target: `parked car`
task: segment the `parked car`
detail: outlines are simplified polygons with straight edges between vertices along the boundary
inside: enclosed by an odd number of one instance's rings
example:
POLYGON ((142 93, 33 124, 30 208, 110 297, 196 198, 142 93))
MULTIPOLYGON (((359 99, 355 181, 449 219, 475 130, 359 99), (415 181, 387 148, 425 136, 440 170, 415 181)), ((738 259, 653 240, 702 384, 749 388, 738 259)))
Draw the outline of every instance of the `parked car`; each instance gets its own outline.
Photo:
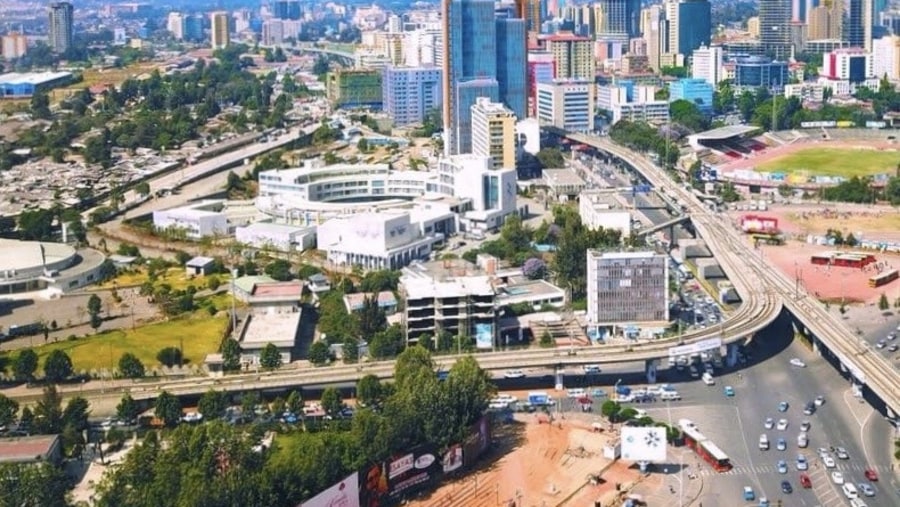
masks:
POLYGON ((825 397, 821 395, 818 395, 814 401, 815 405, 820 407, 820 406, 824 405, 825 401, 825 397))
POLYGON ((850 457, 845 448, 841 447, 837 447, 835 450, 835 453, 838 459, 844 460, 848 460, 850 457))
POLYGON ((789 406, 788 402, 784 401, 783 401, 779 403, 778 407, 778 411, 781 412, 785 412, 788 410, 789 406))
POLYGON ((871 468, 867 468, 864 473, 866 479, 873 482, 878 481, 878 476, 877 471, 871 468))
POLYGON ((782 474, 786 474, 788 471, 787 463, 783 460, 779 460, 777 463, 777 467, 778 473, 782 474))
POLYGON ((822 460, 825 467, 830 469, 831 468, 835 468, 836 464, 834 460, 831 456, 825 455, 827 456, 822 457, 822 460))
POLYGON ((802 487, 806 489, 808 489, 812 487, 811 480, 808 474, 804 473, 800 473, 800 482, 802 487))
POLYGON ((788 420, 783 418, 779 420, 776 426, 776 430, 782 431, 786 430, 789 424, 788 420))
POLYGON ((844 479, 843 474, 839 471, 835 471, 831 472, 831 477, 833 482, 838 485, 843 485, 844 483, 844 479))
POLYGON ((806 365, 803 361, 798 358, 793 358, 789 361, 791 365, 799 368, 804 368, 807 366, 806 365))
POLYGON ((870 485, 866 483, 858 483, 858 490, 862 495, 867 497, 871 497, 875 496, 875 492, 874 488, 870 485))
POLYGON ((789 481, 785 480, 784 480, 782 481, 781 482, 781 491, 785 494, 791 494, 793 490, 793 489, 789 481))
POLYGON ((774 427, 775 422, 773 418, 769 417, 765 419, 764 425, 765 429, 773 429, 774 427))

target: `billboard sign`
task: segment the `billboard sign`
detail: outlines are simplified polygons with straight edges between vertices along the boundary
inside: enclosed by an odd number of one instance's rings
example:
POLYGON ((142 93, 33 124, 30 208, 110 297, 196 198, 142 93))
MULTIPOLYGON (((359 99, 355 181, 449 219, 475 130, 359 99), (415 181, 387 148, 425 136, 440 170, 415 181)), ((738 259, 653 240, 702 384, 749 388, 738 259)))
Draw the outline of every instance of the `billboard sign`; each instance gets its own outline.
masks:
POLYGON ((463 463, 463 449, 461 444, 453 444, 444 454, 442 461, 442 471, 445 473, 451 473, 462 467, 463 463))
POLYGON ((666 429, 662 427, 649 426, 647 427, 640 427, 624 426, 621 430, 621 457, 628 461, 662 462, 666 460, 667 443, 666 438, 666 429))
POLYGON ((473 425, 468 436, 463 443, 463 451, 464 465, 469 467, 473 465, 485 450, 489 447, 491 440, 491 429, 490 420, 487 416, 483 416, 480 420, 473 425))
POLYGON ((695 343, 678 346, 669 348, 669 357, 671 358, 681 356, 698 354, 701 352, 721 348, 722 344, 722 338, 712 338, 699 341, 695 343))
POLYGON ((359 507, 379 507, 396 504, 404 497, 421 489, 436 479, 443 469, 443 461, 433 449, 427 446, 420 446, 410 452, 393 457, 383 462, 374 464, 362 470, 363 483, 359 485, 359 507))
POLYGON ((354 472, 343 480, 317 495, 312 499, 300 504, 300 507, 360 507, 359 498, 359 476, 358 472, 354 472))
POLYGON ((481 350, 493 348, 493 324, 487 323, 479 323, 475 325, 475 331, 476 347, 481 350))

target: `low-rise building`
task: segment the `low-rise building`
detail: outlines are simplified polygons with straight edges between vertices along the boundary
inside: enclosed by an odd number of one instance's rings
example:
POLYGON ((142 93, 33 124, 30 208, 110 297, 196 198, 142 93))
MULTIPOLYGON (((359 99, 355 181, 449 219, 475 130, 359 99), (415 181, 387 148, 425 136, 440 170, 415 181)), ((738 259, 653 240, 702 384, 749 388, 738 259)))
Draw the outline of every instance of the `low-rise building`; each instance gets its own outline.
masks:
POLYGON ((13 72, 11 73, 0 74, 0 98, 27 98, 39 92, 45 92, 50 90, 67 84, 72 81, 74 75, 70 72, 47 72, 19 73, 13 72))
POLYGON ((238 341, 241 348, 241 363, 258 366, 261 352, 270 343, 277 347, 282 357, 282 362, 287 365, 292 359, 292 352, 296 344, 302 312, 297 312, 269 313, 253 313, 249 315, 239 330, 238 341))
POLYGON ((623 238, 628 238, 632 232, 632 213, 623 207, 617 198, 618 190, 584 190, 579 197, 579 212, 582 222, 587 229, 596 230, 600 228, 619 230, 623 238))
POLYGON ((398 304, 393 292, 389 291, 381 291, 376 294, 370 293, 360 293, 346 294, 343 299, 348 313, 353 313, 361 311, 364 307, 366 299, 370 299, 376 301, 380 309, 388 316, 392 315, 397 312, 398 304))
POLYGON ((0 438, 0 463, 9 464, 32 464, 45 463, 56 464, 60 463, 63 457, 62 443, 59 435, 37 435, 33 436, 6 438, 0 438))
POLYGON ((662 123, 667 121, 669 117, 669 103, 665 100, 659 100, 655 99, 656 86, 636 86, 630 81, 617 85, 606 85, 597 87, 597 107, 606 112, 611 122, 615 123, 621 120, 650 122, 655 123, 662 123))
POLYGON ((298 280, 284 281, 278 281, 264 275, 238 277, 233 283, 233 294, 236 299, 248 305, 253 313, 292 313, 300 311, 304 283, 298 280))
POLYGON ((382 92, 382 75, 380 69, 368 68, 356 68, 354 69, 342 69, 328 73, 326 80, 327 84, 327 97, 335 107, 369 107, 377 110, 381 110, 383 103, 382 92))
POLYGON ((422 213, 414 221, 411 213, 400 211, 377 213, 363 213, 329 220, 318 227, 318 249, 325 251, 328 261, 340 266, 357 266, 367 269, 398 269, 418 259, 427 259, 435 246, 444 242, 447 236, 443 231, 453 231, 456 218, 452 213, 439 213, 428 216, 422 213))
POLYGON ((683 78, 669 84, 669 103, 679 100, 684 100, 696 105, 701 112, 708 114, 713 113, 713 95, 714 89, 713 85, 700 78, 683 78))
POLYGON ((316 236, 315 227, 308 227, 266 222, 258 222, 242 227, 236 227, 235 232, 235 238, 237 242, 261 249, 271 249, 284 252, 301 251, 314 248, 316 236))
POLYGON ((188 206, 165 210, 153 211, 153 224, 155 230, 187 239, 198 240, 204 237, 227 234, 229 231, 227 217, 221 212, 202 209, 201 205, 196 204, 188 206))
POLYGON ((198 256, 189 260, 185 265, 186 273, 189 277, 198 276, 205 276, 211 274, 215 264, 215 259, 210 257, 198 256))
POLYGON ((543 183, 548 189, 551 195, 557 199, 564 201, 575 198, 586 188, 586 182, 573 169, 543 169, 542 173, 543 183))

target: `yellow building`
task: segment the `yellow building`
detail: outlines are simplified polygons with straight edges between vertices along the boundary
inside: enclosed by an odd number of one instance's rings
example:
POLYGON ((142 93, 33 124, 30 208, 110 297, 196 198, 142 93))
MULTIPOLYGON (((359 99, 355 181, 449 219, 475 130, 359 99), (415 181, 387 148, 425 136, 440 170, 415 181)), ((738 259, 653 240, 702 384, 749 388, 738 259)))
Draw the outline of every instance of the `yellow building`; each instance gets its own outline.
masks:
POLYGON ((515 128, 516 124, 516 115, 501 103, 492 103, 489 98, 479 97, 471 109, 472 135, 472 152, 476 155, 492 157, 492 169, 515 168, 516 156, 515 128))
POLYGON ((570 32, 560 32, 546 38, 546 47, 553 56, 556 63, 556 70, 555 79, 594 79, 596 67, 593 48, 593 42, 590 38, 578 36, 570 32))
POLYGON ((219 49, 227 47, 229 43, 229 12, 221 11, 210 13, 211 25, 211 45, 213 49, 219 49))
POLYGON ((760 33, 760 24, 758 16, 754 16, 747 19, 747 30, 752 37, 759 37, 760 33))

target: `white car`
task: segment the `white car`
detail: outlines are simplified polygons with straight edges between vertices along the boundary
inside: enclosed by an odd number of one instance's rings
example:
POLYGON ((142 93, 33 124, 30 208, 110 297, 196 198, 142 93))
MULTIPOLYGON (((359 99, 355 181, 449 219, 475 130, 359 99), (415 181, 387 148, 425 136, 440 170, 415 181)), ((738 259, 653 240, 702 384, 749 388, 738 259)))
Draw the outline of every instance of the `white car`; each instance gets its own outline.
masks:
POLYGON ((797 358, 793 358, 789 361, 791 365, 799 368, 804 368, 807 366, 806 365, 801 359, 797 358))
POLYGON ((822 460, 825 467, 831 469, 831 468, 835 468, 836 464, 834 459, 830 456, 826 455, 822 456, 822 460))
POLYGON ((765 419, 764 425, 765 429, 771 429, 773 428, 775 423, 773 418, 769 417, 765 419))
POLYGON ((498 393, 496 397, 494 398, 497 400, 503 401, 510 404, 518 401, 517 397, 513 395, 505 393, 498 393))
POLYGON ((776 427, 777 430, 782 431, 786 430, 789 424, 787 419, 782 418, 781 420, 780 418, 777 424, 776 427))
POLYGON ((811 427, 811 423, 807 420, 803 420, 800 427, 801 432, 808 432, 811 427))
POLYGON ((841 472, 839 471, 833 471, 831 474, 832 481, 836 484, 840 485, 844 484, 844 478, 841 472))
POLYGON ((821 395, 820 395, 815 398, 814 403, 816 406, 820 406, 824 405, 825 401, 825 397, 821 395))
POLYGON ((508 379, 524 378, 525 376, 524 372, 521 370, 508 370, 504 373, 504 377, 508 379))

